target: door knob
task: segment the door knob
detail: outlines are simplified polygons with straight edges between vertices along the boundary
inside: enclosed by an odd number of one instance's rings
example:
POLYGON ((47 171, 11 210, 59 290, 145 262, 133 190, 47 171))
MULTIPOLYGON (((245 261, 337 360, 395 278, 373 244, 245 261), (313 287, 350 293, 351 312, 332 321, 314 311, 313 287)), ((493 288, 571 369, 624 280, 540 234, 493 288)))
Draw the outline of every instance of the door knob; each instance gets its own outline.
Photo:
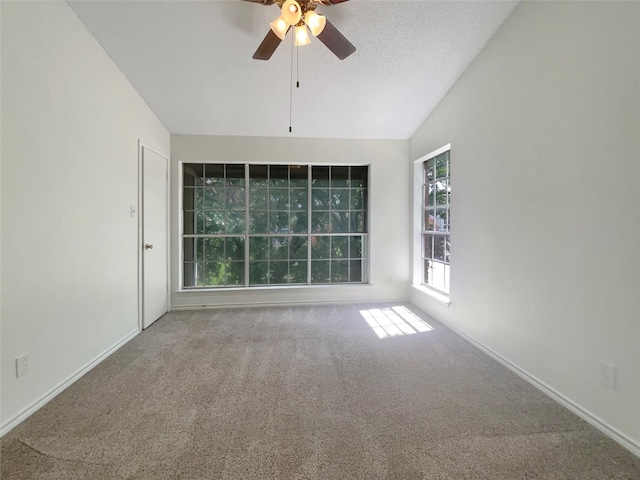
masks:
POLYGON ((145 244, 144 247, 145 250, 148 250, 153 249, 153 245, 151 244, 145 244))

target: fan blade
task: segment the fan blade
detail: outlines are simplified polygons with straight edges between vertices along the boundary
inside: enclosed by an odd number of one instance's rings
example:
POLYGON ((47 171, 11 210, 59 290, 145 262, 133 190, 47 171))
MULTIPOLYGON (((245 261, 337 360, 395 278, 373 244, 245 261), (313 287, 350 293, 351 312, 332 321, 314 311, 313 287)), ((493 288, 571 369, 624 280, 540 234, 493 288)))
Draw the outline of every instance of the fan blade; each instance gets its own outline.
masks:
MULTIPOLYGON (((349 0, 324 0, 326 1, 328 5, 334 5, 348 1, 349 0)), ((255 0, 248 0, 251 1, 257 1, 255 0)))
MULTIPOLYGON (((276 1, 274 0, 242 0, 245 1, 253 3, 260 3, 267 6, 276 3, 276 1)), ((347 0, 343 0, 341 1, 345 1, 347 0)))
POLYGON ((260 60, 269 60, 275 51, 282 41, 274 32, 270 29, 260 45, 254 54, 252 58, 260 60))
POLYGON ((320 41, 326 45, 341 61, 356 51, 355 46, 350 43, 338 30, 338 29, 326 19, 326 24, 322 32, 317 37, 320 41))

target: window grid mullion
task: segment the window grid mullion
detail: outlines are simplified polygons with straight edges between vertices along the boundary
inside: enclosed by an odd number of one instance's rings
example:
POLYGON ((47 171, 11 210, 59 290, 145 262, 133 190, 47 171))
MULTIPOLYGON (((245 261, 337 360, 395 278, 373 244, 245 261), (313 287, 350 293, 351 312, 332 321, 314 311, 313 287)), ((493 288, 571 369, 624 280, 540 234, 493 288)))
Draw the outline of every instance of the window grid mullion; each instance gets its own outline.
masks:
MULTIPOLYGON (((352 203, 351 198, 352 194, 351 183, 351 167, 348 167, 347 186, 348 191, 347 200, 348 204, 349 226, 348 230, 351 231, 352 221, 352 209, 351 211, 352 203)), ((351 277, 351 265, 350 236, 349 238, 347 248, 347 283, 351 277)))
MULTIPOLYGON (((333 196, 332 173, 333 167, 329 165, 329 223, 331 232, 333 232, 333 207, 332 202, 333 196)), ((331 237, 329 237, 329 261, 328 282, 331 283, 332 274, 333 256, 333 242, 331 237)))
POLYGON ((307 214, 308 218, 307 227, 307 283, 309 286, 311 283, 311 275, 312 257, 311 259, 312 247, 311 241, 312 235, 312 192, 313 188, 312 179, 312 166, 308 166, 307 185, 307 214))
MULTIPOLYGON (((290 236, 291 231, 291 168, 290 164, 287 168, 287 197, 288 201, 287 224, 287 232, 290 236)), ((291 238, 289 235, 287 238, 287 284, 289 284, 291 279, 291 274, 290 270, 291 264, 291 238)))
POLYGON ((249 238, 250 224, 250 185, 249 164, 245 164, 245 228, 244 239, 245 237, 244 246, 244 273, 245 277, 244 281, 245 287, 249 287, 250 264, 249 260, 250 250, 249 238))

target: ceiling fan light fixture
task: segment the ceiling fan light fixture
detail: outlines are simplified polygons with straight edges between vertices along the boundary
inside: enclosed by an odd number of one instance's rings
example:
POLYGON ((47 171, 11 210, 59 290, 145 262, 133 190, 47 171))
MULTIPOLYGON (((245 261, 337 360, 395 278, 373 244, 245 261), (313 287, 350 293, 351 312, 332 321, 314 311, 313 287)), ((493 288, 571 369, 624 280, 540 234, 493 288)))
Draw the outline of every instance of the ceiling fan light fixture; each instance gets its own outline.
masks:
POLYGON ((310 37, 309 36, 307 27, 304 25, 300 25, 295 27, 295 46, 302 46, 307 45, 311 43, 310 37))
POLYGON ((310 10, 305 13, 304 18, 304 22, 309 28, 313 36, 316 37, 324 30, 326 23, 326 18, 323 16, 318 14, 314 11, 310 10))
POLYGON ((295 25, 299 22, 302 17, 302 10, 300 4, 295 0, 286 0, 282 6, 282 12, 281 17, 287 24, 291 26, 295 25))
POLYGON ((289 30, 293 30, 293 42, 296 47, 311 43, 310 33, 317 38, 339 59, 343 60, 355 52, 356 48, 332 23, 323 16, 315 12, 317 6, 329 7, 349 0, 244 0, 244 1, 266 5, 278 5, 280 9, 280 16, 269 24, 270 28, 252 58, 259 60, 269 60, 277 48, 284 40, 289 30))
POLYGON ((270 23, 271 30, 282 40, 284 40, 286 34, 289 28, 288 23, 284 20, 282 16, 280 16, 274 21, 270 23))

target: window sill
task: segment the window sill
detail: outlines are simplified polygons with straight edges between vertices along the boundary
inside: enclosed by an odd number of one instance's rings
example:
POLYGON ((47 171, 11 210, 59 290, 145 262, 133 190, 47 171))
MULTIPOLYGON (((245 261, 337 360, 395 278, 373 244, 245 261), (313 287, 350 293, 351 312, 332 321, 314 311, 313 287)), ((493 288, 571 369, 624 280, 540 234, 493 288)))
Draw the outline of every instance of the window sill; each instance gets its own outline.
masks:
POLYGON ((254 292, 277 291, 307 290, 356 288, 371 287, 372 283, 345 283, 343 284, 327 284, 305 285, 298 285, 286 286, 282 285, 264 286, 240 287, 200 288, 179 289, 174 293, 181 295, 193 295, 217 293, 223 294, 226 293, 243 293, 254 292))
POLYGON ((451 303, 450 297, 443 294, 437 292, 423 285, 415 285, 415 284, 411 286, 415 291, 447 307, 448 308, 451 303))

